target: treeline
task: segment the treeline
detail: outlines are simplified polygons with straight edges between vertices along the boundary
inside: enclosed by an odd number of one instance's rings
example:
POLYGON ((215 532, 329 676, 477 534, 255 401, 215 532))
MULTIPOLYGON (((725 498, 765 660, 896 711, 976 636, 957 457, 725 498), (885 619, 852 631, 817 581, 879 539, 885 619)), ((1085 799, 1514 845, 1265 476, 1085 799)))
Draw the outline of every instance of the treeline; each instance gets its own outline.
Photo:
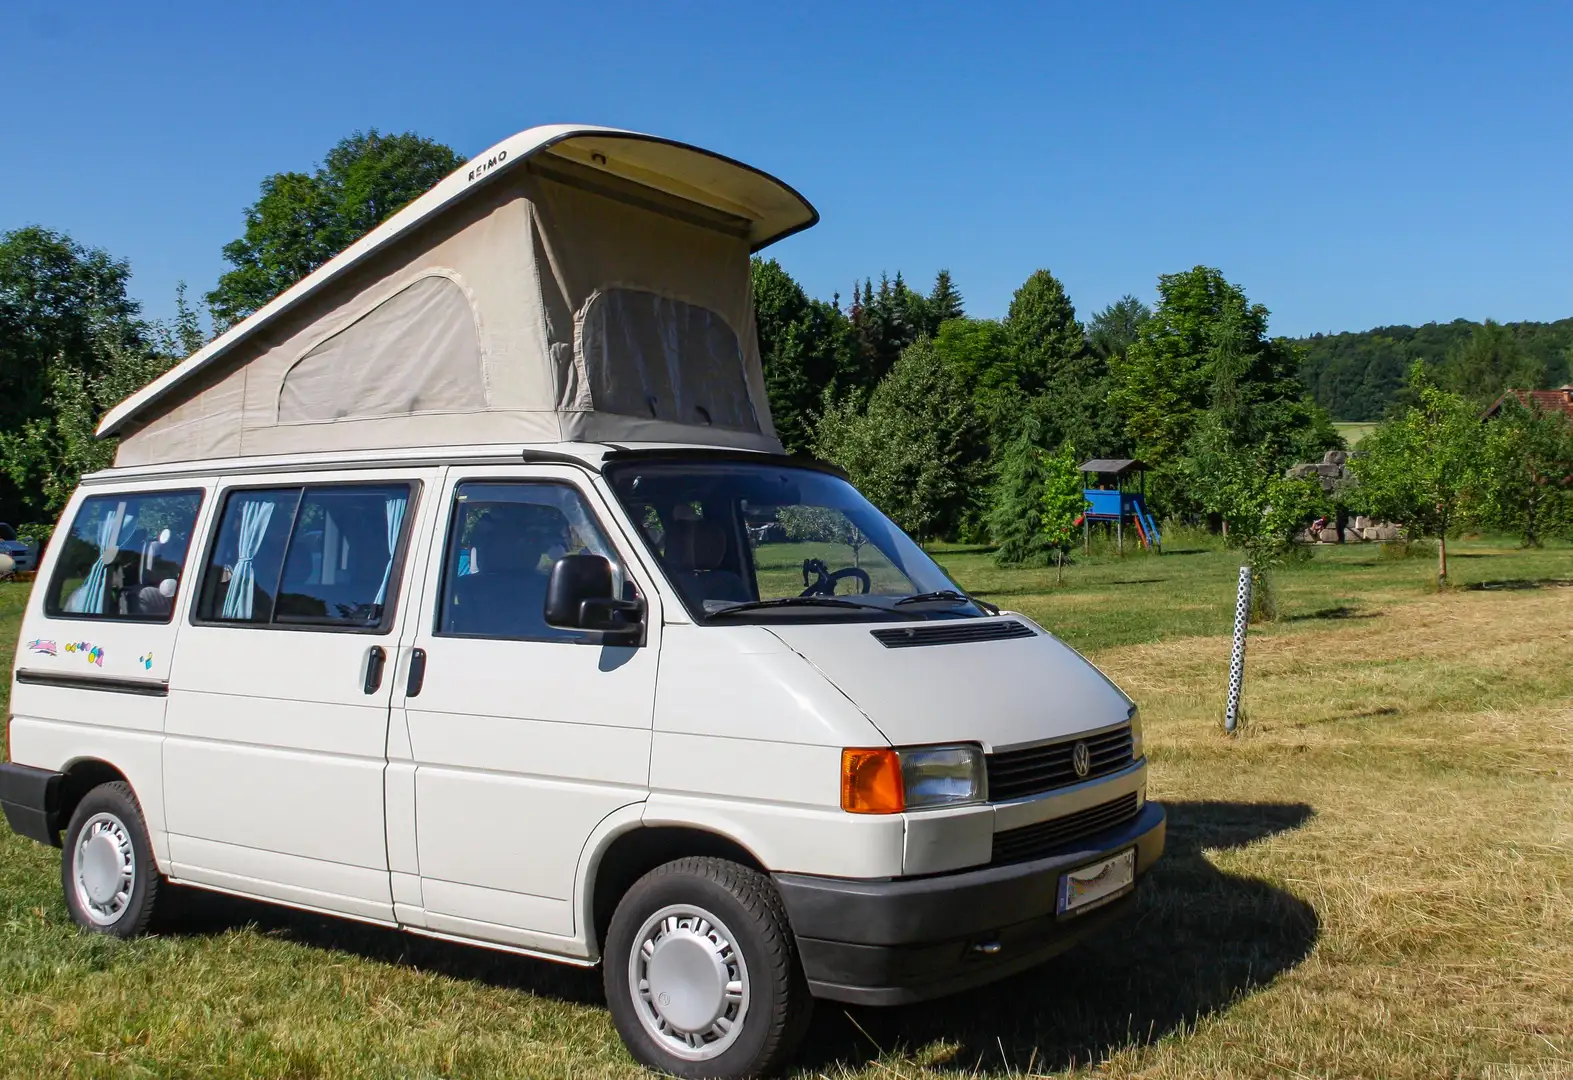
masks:
POLYGON ((910 288, 901 276, 858 284, 849 303, 811 298, 775 260, 757 260, 753 269, 760 344, 775 423, 789 450, 822 456, 842 465, 867 495, 914 536, 993 542, 1003 561, 1046 561, 1062 533, 1045 521, 1044 508, 1069 458, 1136 456, 1149 464, 1149 500, 1158 515, 1220 518, 1239 502, 1239 475, 1219 462, 1244 463, 1251 476, 1279 476, 1292 464, 1315 459, 1340 441, 1327 416, 1308 396, 1298 376, 1304 355, 1294 343, 1268 335, 1268 312, 1216 269, 1200 266, 1158 278, 1155 308, 1128 296, 1081 322, 1061 282, 1047 269, 1036 271, 1016 290, 1003 320, 969 318, 956 283, 943 270, 925 294, 910 288))
POLYGON ((1573 379, 1573 318, 1551 322, 1478 323, 1463 319, 1414 327, 1399 324, 1360 332, 1314 335, 1296 342, 1305 352, 1300 374, 1315 400, 1338 421, 1379 421, 1409 402, 1405 392, 1407 372, 1419 360, 1442 386, 1484 406, 1508 389, 1546 389, 1563 385, 1573 379))

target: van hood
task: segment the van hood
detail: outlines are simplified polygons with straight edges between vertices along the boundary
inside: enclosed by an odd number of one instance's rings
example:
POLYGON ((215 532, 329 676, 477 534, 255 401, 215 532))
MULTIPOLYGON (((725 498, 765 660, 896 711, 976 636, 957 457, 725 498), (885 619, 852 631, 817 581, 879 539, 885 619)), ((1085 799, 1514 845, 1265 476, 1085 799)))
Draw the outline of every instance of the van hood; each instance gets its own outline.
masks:
POLYGON ((769 630, 821 672, 863 712, 895 746, 978 740, 986 752, 1056 739, 1123 722, 1129 715, 1132 701, 1084 657, 1023 616, 948 622, 771 624, 769 630), (874 632, 939 628, 982 631, 991 624, 1015 622, 1033 631, 1030 636, 889 647, 874 632))

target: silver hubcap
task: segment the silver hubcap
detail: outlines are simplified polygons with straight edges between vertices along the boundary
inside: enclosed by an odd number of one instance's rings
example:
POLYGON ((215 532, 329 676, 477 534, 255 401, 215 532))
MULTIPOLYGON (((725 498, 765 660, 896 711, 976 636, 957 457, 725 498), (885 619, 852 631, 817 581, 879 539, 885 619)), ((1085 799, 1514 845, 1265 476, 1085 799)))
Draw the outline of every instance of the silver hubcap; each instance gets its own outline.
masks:
POLYGON ((99 813, 90 818, 78 836, 74 854, 74 881, 79 907, 93 923, 107 926, 117 921, 126 910, 136 883, 136 860, 130 834, 123 822, 111 813, 99 813))
POLYGON ((746 965, 729 929, 714 914, 692 905, 675 905, 660 909, 648 918, 636 936, 629 962, 629 987, 635 1010, 645 1028, 667 1052, 682 1059, 695 1061, 715 1058, 729 1048, 740 1034, 749 1004, 749 981, 746 965))

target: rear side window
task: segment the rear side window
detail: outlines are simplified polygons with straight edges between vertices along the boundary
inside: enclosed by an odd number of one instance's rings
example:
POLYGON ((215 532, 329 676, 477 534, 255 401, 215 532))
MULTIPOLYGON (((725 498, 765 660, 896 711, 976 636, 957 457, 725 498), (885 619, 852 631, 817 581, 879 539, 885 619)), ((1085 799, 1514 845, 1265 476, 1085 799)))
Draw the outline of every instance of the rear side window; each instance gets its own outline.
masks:
POLYGON ((393 606, 412 490, 408 483, 277 488, 231 492, 227 498, 205 571, 196 616, 202 622, 257 626, 281 625, 366 630, 385 629, 393 606))
POLYGON ((172 615, 202 494, 198 490, 89 496, 84 499, 69 527, 54 541, 63 545, 45 599, 45 614, 52 617, 168 622, 172 615))

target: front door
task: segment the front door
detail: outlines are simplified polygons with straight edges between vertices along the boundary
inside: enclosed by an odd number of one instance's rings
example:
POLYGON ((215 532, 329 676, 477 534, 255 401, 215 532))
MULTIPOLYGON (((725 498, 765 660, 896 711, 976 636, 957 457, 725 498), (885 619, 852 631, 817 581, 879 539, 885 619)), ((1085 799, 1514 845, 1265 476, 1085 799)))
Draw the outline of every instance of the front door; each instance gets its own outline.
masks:
POLYGON ((368 918, 393 919, 382 801, 394 654, 404 607, 406 550, 440 470, 406 470, 266 477, 226 483, 218 492, 197 593, 172 666, 164 752, 166 812, 174 877, 368 918))
POLYGON ((648 584, 629 577, 630 558, 601 498, 578 469, 546 467, 451 468, 444 498, 445 533, 431 546, 421 621, 409 637, 420 678, 400 681, 394 707, 402 704, 412 770, 413 848, 425 925, 430 929, 496 941, 546 946, 575 935, 574 882, 585 842, 607 815, 646 798, 660 621, 659 604, 648 584), (567 552, 593 552, 611 559, 626 595, 638 592, 650 606, 643 645, 608 645, 599 634, 555 629, 542 617, 546 583, 554 559, 567 552))

